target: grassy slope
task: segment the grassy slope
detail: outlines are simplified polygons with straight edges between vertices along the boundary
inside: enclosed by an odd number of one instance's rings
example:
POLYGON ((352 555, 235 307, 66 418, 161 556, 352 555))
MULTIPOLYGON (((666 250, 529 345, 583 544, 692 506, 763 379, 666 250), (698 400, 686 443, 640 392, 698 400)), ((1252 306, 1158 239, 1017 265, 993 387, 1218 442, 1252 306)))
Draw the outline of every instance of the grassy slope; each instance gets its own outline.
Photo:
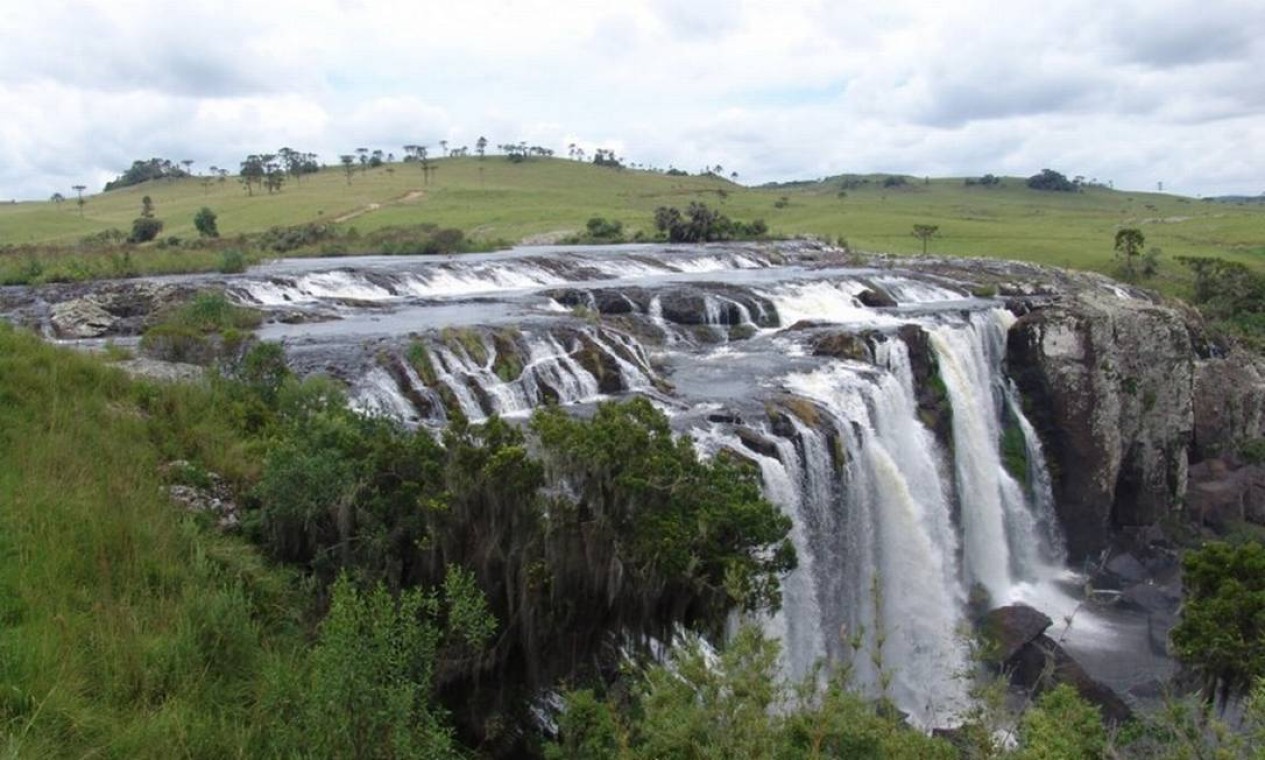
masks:
POLYGON ((38 339, 0 325, 0 604, 0 757, 230 757, 246 753, 256 740, 264 716, 253 714, 262 683, 303 641, 292 616, 299 606, 284 577, 266 567, 252 547, 202 530, 163 496, 158 466, 172 457, 194 454, 223 466, 248 461, 209 405, 209 393, 194 387, 137 385, 91 358, 42 344, 38 339))
POLYGON ((234 180, 204 187, 198 179, 153 183, 89 197, 82 220, 72 198, 59 208, 47 202, 0 206, 0 243, 73 242, 83 235, 109 228, 129 229, 144 194, 152 197, 169 235, 193 237, 192 217, 203 204, 216 210, 224 236, 282 225, 335 220, 361 212, 343 223, 364 231, 386 226, 428 222, 460 228, 476 239, 516 241, 536 235, 579 230, 592 215, 622 220, 628 229, 652 231, 653 210, 660 205, 684 206, 699 199, 738 219, 764 218, 776 234, 809 233, 844 239, 856 250, 915 253, 922 245, 909 234, 913 223, 938 224, 941 232, 929 249, 936 253, 1013 258, 1106 271, 1111 268, 1111 239, 1119 225, 1137 226, 1168 255, 1219 255, 1255 266, 1265 259, 1265 207, 1206 203, 1170 195, 1093 189, 1074 194, 1031 191, 1017 178, 1008 178, 1002 187, 964 187, 960 180, 915 181, 905 188, 883 190, 877 183, 837 196, 837 183, 806 184, 784 189, 749 189, 718 178, 669 176, 629 170, 619 171, 558 159, 513 164, 500 157, 437 160, 430 185, 424 184, 419 166, 402 164, 355 174, 348 185, 342 170, 331 168, 287 186, 281 194, 248 196, 234 180), (773 207, 783 194, 791 201, 786 208, 773 207))

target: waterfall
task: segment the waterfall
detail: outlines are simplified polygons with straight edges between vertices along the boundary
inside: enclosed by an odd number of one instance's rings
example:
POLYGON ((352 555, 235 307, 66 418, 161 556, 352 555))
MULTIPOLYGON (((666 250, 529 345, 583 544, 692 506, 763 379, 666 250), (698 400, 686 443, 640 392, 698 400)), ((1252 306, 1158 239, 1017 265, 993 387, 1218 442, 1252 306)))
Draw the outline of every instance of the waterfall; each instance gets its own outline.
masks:
POLYGON ((1062 604, 1050 585, 1062 558, 1049 481, 1039 443, 1002 371, 1009 313, 993 310, 946 318, 925 327, 952 414, 952 449, 947 452, 920 419, 909 346, 896 336, 873 339, 874 365, 842 360, 784 377, 781 384, 791 393, 814 402, 823 417, 811 424, 795 418, 793 436, 784 428, 777 444, 777 464, 759 458, 768 496, 795 518, 793 538, 803 563, 786 583, 785 610, 769 627, 787 640, 790 674, 799 675, 814 658, 849 662, 857 682, 873 695, 886 694, 921 725, 940 725, 967 710, 970 658, 964 639, 967 600, 974 585, 984 588, 996 605, 1034 596, 1062 604), (1027 476, 1017 479, 1003 464, 1001 437, 1008 425, 1017 429, 1027 461, 1027 476), (842 636, 860 644, 855 652, 842 636))
POLYGON ((964 324, 941 324, 928 331, 939 363, 941 376, 952 404, 956 476, 961 509, 967 581, 980 584, 996 604, 1012 600, 1015 583, 1045 580, 1060 550, 1049 546, 1051 534, 1057 532, 1053 524, 1053 508, 1048 476, 1034 431, 1022 413, 1002 373, 1006 331, 1014 319, 1008 312, 996 309, 972 314, 964 324), (1041 464, 1035 476, 1035 487, 1026 489, 1004 465, 1000 451, 1004 413, 1020 428, 1027 461, 1027 479, 1033 479, 1034 456, 1041 464), (1033 540, 1044 533, 1045 541, 1033 540))
MULTIPOLYGON (((579 249, 519 255, 377 260, 358 270, 334 261, 307 272, 298 264, 267 265, 226 283, 235 296, 286 318, 308 309, 322 320, 363 315, 348 334, 384 335, 352 390, 361 409, 440 424, 449 408, 477 422, 490 414, 521 416, 544 404, 579 405, 624 392, 641 393, 678 412, 674 424, 716 448, 739 450, 759 467, 766 496, 792 517, 799 567, 783 583, 783 609, 764 623, 783 643, 787 676, 805 677, 819 661, 850 666, 856 683, 873 696, 885 695, 922 726, 949 724, 969 708, 968 603, 982 590, 994 606, 1023 600, 1060 620, 1079 603, 1058 584, 1065 558, 1045 456, 1015 388, 1004 378, 1005 336, 1014 318, 943 279, 889 270, 786 268, 759 249, 697 248, 628 251, 613 255, 579 249), (867 349, 843 354, 872 357, 872 363, 820 356, 819 339, 849 335, 867 349), (592 310, 607 307, 612 319, 579 319, 558 304, 559 285, 592 310), (402 332, 426 349, 429 367, 403 359, 402 332), (898 301, 896 308, 873 308, 867 290, 882 290, 898 301), (735 326, 770 328, 742 330, 744 340, 728 341, 735 326), (704 280, 700 273, 727 271, 736 275, 704 280), (707 331, 726 346, 713 351, 707 331)), ((288 330, 306 341, 333 335, 338 322, 297 320, 288 330)))
MULTIPOLYGON (((875 694, 885 693, 922 723, 930 725, 961 712, 967 703, 964 675, 968 660, 965 646, 958 638, 966 598, 958 580, 957 545, 950 522, 950 503, 946 495, 933 436, 918 422, 912 389, 895 371, 876 371, 841 362, 809 373, 788 376, 785 383, 792 392, 818 401, 829 414, 849 456, 838 489, 818 495, 832 499, 828 505, 800 503, 799 521, 818 519, 811 512, 825 508, 835 510, 840 531, 830 534, 837 557, 833 563, 813 555, 817 584, 834 589, 837 596, 825 601, 842 610, 846 626, 826 634, 859 640, 859 650, 849 655, 857 681, 875 694)), ((819 468, 830 463, 825 452, 815 451, 806 466, 819 468)), ((800 610, 788 610, 787 616, 800 616, 800 610)))

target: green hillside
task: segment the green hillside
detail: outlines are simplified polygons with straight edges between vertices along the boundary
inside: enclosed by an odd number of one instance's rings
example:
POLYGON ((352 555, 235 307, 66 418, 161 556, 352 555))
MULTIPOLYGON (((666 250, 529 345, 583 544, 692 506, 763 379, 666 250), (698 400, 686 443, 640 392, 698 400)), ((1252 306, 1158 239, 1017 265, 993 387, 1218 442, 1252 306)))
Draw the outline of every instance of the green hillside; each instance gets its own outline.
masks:
POLYGON ((930 241, 931 253, 1014 258, 1082 268, 1110 270, 1112 236, 1119 226, 1136 226, 1168 256, 1215 255, 1255 265, 1265 252, 1265 207, 1207 202, 1169 195, 1090 188, 1078 193, 1044 192, 1027 189, 1022 178, 1004 178, 1000 186, 965 186, 961 179, 911 180, 902 187, 885 188, 879 178, 845 190, 839 179, 767 188, 748 188, 718 177, 684 177, 606 167, 560 159, 533 159, 518 164, 498 157, 438 159, 427 183, 418 164, 394 164, 346 176, 342 169, 330 167, 272 194, 258 190, 250 197, 237 181, 162 180, 86 197, 82 218, 73 196, 63 203, 31 202, 0 206, 0 244, 72 244, 86 236, 113 228, 126 232, 141 209, 141 197, 149 195, 166 226, 162 237, 194 238, 193 215, 204 205, 218 213, 220 232, 225 236, 321 221, 366 232, 388 226, 427 223, 462 229, 469 240, 501 242, 544 241, 582 230, 587 219, 595 215, 622 221, 627 231, 652 233, 655 207, 702 201, 739 220, 764 219, 776 235, 812 234, 845 241, 857 250, 902 253, 920 252, 922 244, 910 234, 913 223, 938 224, 938 236, 930 241))

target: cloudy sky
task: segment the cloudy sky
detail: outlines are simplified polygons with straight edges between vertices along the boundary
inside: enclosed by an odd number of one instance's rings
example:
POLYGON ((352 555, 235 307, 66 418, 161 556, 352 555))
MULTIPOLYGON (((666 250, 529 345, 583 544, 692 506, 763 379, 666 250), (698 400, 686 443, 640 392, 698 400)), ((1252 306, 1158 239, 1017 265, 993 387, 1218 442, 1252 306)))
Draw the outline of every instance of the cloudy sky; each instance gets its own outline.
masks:
POLYGON ((327 163, 361 145, 398 153, 406 143, 470 145, 482 134, 493 144, 523 141, 565 151, 568 144, 614 149, 631 161, 692 171, 719 163, 748 183, 875 171, 928 175, 1031 174, 1045 167, 1130 188, 1206 195, 1265 192, 1265 8, 1260 0, 624 0, 78 0, 0 1, 0 198, 41 199, 82 182, 95 190, 139 158, 157 156, 235 169, 243 156, 284 146, 318 153, 327 163))

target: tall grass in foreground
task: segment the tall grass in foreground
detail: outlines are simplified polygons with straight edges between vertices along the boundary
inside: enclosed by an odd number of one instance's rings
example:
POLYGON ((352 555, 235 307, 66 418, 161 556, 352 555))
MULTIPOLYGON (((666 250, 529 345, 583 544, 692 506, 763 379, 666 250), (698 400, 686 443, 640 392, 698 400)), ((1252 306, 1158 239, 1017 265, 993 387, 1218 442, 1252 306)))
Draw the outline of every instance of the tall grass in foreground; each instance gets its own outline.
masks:
POLYGON ((242 446, 207 408, 213 399, 205 388, 138 385, 93 359, 43 345, 32 337, 0 325, 0 757, 228 757, 254 755, 262 718, 252 708, 302 640, 295 610, 301 610, 285 576, 267 566, 246 543, 209 533, 171 504, 164 493, 160 465, 169 458, 193 454, 228 468, 248 460, 242 446))

